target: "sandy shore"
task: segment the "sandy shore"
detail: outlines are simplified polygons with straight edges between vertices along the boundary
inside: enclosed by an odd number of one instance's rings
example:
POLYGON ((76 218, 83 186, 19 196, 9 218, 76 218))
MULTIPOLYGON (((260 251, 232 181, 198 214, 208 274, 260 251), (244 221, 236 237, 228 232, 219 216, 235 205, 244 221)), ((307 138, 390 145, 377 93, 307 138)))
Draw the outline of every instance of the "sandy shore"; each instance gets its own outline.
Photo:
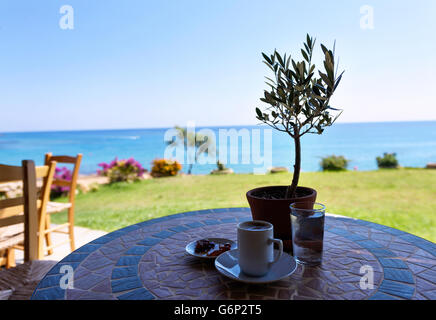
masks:
MULTIPOLYGON (((77 183, 77 189, 83 192, 87 192, 91 189, 93 185, 99 185, 108 183, 109 179, 107 177, 99 176, 95 174, 88 175, 84 175, 80 174, 78 178, 77 183)), ((7 198, 13 198, 21 194, 22 184, 21 182, 9 182, 0 184, 0 193, 4 193, 7 198)), ((37 183, 38 187, 42 187, 42 182, 40 179, 37 183)))

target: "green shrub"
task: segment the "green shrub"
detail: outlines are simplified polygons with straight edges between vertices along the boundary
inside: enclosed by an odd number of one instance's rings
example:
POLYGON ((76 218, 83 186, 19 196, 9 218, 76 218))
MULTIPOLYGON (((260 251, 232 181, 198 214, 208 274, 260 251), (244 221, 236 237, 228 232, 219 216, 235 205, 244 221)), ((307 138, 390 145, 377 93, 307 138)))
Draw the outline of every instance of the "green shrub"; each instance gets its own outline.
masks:
POLYGON ((346 170, 349 162, 344 156, 340 156, 333 155, 322 158, 321 163, 321 167, 323 171, 341 171, 346 170))
POLYGON ((383 157, 376 157, 378 168, 398 168, 399 164, 397 159, 396 158, 396 153, 385 153, 384 152, 383 157))
POLYGON ((218 171, 222 171, 227 169, 223 163, 222 164, 219 160, 215 163, 217 164, 217 169, 218 171))

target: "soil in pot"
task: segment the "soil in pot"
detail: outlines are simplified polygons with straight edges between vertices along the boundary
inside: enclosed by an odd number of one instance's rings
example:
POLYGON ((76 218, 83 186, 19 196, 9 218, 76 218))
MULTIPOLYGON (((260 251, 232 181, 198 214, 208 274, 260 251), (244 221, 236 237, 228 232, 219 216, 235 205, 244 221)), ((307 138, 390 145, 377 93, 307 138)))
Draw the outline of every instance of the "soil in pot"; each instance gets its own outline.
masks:
MULTIPOLYGON (((268 200, 285 200, 286 193, 287 188, 283 188, 265 189, 262 188, 255 191, 250 194, 254 197, 260 198, 268 200)), ((303 198, 309 196, 313 193, 312 189, 304 188, 297 188, 296 193, 296 197, 291 199, 296 199, 303 198)))

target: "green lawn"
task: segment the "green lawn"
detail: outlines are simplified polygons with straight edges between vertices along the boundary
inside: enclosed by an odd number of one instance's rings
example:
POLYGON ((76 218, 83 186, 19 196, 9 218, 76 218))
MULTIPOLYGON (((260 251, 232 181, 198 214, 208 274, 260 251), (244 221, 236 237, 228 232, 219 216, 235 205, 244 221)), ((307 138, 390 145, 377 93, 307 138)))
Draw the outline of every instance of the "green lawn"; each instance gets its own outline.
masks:
MULTIPOLYGON (((258 186, 288 184, 291 180, 291 174, 283 173, 272 175, 254 175, 244 174, 221 176, 186 176, 146 180, 131 184, 121 183, 102 186, 98 191, 79 195, 76 199, 76 225, 108 231, 112 231, 131 224, 154 218, 187 211, 215 208, 248 206, 245 196, 246 191, 258 186)), ((315 188, 318 192, 317 201, 326 205, 328 212, 362 219, 382 224, 412 233, 436 243, 436 170, 414 169, 400 169, 363 172, 314 172, 302 173, 300 185, 315 188)), ((52 220, 59 223, 67 215, 59 214, 52 220)))

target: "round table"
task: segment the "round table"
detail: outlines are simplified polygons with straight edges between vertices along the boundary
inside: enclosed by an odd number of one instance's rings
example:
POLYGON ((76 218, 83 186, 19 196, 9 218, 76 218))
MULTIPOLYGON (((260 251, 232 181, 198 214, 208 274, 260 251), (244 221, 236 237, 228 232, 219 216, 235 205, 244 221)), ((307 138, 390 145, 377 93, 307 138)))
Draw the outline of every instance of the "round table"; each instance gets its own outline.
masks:
POLYGON ((249 208, 225 208, 182 213, 143 222, 112 232, 81 247, 60 261, 39 283, 31 299, 360 299, 436 299, 436 244, 408 233, 385 226, 361 220, 327 214, 325 222, 324 248, 322 265, 317 267, 298 266, 295 272, 288 278, 268 284, 260 285, 237 282, 221 275, 215 268, 213 261, 195 258, 185 253, 185 246, 188 242, 205 237, 220 237, 236 240, 236 226, 240 221, 252 220, 249 208), (65 267, 74 270, 72 281, 65 289, 65 267), (373 287, 368 283, 369 279, 373 279, 373 287))

